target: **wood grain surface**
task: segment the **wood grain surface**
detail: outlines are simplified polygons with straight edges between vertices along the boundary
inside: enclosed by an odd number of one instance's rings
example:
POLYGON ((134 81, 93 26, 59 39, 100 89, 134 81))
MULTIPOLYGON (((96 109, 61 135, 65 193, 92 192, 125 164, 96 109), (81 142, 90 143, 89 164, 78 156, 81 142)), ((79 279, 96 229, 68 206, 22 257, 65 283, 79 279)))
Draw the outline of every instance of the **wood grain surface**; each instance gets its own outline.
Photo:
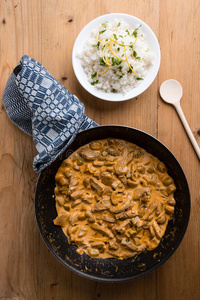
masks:
POLYGON ((177 300, 200 299, 200 179, 200 164, 178 117, 172 106, 166 104, 160 99, 158 91, 161 83, 165 80, 171 78, 177 79, 183 85, 183 96, 181 105, 195 138, 200 146, 200 28, 200 0, 139 0, 45 0, 0 0, 0 165, 0 299, 55 300, 122 300, 126 299, 143 300, 177 300), (58 262, 49 251, 42 240, 36 223, 34 211, 34 190, 38 175, 32 170, 32 162, 36 152, 32 139, 10 121, 2 104, 2 95, 10 73, 24 54, 31 56, 44 65, 52 75, 85 104, 86 114, 100 124, 118 124, 131 126, 145 131, 156 137, 172 151, 182 166, 189 184, 191 196, 191 215, 189 225, 183 241, 171 258, 156 271, 142 278, 127 283, 109 284, 91 281, 74 274, 58 262), (137 98, 125 102, 111 103, 94 98, 81 87, 73 73, 71 56, 74 42, 81 29, 90 21, 98 16, 113 12, 119 12, 131 14, 145 21, 155 33, 160 43, 162 57, 160 71, 150 88, 137 98))

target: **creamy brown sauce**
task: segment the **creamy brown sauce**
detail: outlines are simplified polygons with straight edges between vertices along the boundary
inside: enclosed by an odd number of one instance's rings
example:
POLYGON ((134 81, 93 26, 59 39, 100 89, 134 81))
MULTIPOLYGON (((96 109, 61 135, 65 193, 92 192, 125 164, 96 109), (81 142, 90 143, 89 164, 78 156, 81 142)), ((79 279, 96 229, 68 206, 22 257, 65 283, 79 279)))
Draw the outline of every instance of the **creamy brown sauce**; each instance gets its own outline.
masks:
POLYGON ((77 246, 77 252, 80 254, 87 253, 89 256, 99 258, 112 258, 125 259, 136 255, 146 250, 152 250, 158 246, 165 232, 168 222, 174 211, 175 201, 173 197, 176 189, 173 179, 168 175, 166 166, 155 157, 136 145, 123 140, 109 138, 104 140, 94 141, 81 147, 65 160, 62 163, 55 177, 56 184, 55 191, 56 207, 58 215, 54 221, 55 225, 61 226, 64 233, 68 238, 69 243, 77 246))

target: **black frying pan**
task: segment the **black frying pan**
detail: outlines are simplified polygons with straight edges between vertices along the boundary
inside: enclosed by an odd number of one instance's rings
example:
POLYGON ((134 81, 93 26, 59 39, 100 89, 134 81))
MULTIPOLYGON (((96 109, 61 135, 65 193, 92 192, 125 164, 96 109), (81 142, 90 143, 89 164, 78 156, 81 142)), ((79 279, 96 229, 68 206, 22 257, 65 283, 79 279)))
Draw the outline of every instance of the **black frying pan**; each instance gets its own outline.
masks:
POLYGON ((35 209, 36 217, 40 232, 45 243, 49 249, 58 260, 71 270, 87 278, 101 281, 112 282, 116 282, 125 281, 141 277, 155 270, 160 266, 172 255, 179 245, 185 233, 188 224, 190 212, 190 195, 187 181, 182 169, 175 157, 163 144, 153 137, 142 131, 128 127, 114 126, 101 126, 84 131, 78 134, 75 140, 68 148, 63 155, 43 171, 41 173, 37 183, 35 197, 35 209), (55 201, 53 197, 55 184, 54 177, 62 161, 78 148, 94 140, 107 138, 109 137, 120 138, 136 144, 155 156, 166 164, 170 176, 174 179, 177 189, 175 193, 176 204, 173 218, 169 222, 164 236, 160 244, 156 249, 142 253, 135 258, 122 260, 114 259, 100 259, 92 258, 85 254, 79 255, 76 251, 76 245, 68 245, 68 241, 61 228, 53 225, 53 220, 56 216, 55 201))

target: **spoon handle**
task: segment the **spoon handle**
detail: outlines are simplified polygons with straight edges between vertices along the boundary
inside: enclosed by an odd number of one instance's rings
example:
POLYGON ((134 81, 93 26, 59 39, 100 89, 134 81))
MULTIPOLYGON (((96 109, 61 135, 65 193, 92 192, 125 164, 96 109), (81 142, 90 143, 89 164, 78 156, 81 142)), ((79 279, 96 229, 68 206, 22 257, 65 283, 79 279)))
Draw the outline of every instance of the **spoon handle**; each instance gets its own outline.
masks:
POLYGON ((181 107, 180 104, 181 103, 177 103, 174 105, 179 116, 189 137, 192 144, 194 148, 199 159, 200 159, 200 149, 198 145, 190 128, 185 117, 181 107))

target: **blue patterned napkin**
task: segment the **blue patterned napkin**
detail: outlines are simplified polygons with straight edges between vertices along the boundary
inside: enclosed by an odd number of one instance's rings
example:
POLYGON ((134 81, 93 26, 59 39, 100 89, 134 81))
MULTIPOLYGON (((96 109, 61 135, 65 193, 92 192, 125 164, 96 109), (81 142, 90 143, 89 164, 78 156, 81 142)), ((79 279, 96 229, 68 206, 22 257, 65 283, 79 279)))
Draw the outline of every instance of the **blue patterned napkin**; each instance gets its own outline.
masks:
POLYGON ((99 125, 84 114, 85 109, 83 104, 77 97, 73 95, 62 85, 39 63, 33 59, 27 56, 23 56, 21 60, 9 78, 3 94, 3 102, 8 115, 12 122, 16 124, 21 129, 28 134, 33 136, 34 143, 38 153, 33 160, 33 167, 36 172, 39 172, 53 162, 68 146, 75 138, 78 132, 99 125))

